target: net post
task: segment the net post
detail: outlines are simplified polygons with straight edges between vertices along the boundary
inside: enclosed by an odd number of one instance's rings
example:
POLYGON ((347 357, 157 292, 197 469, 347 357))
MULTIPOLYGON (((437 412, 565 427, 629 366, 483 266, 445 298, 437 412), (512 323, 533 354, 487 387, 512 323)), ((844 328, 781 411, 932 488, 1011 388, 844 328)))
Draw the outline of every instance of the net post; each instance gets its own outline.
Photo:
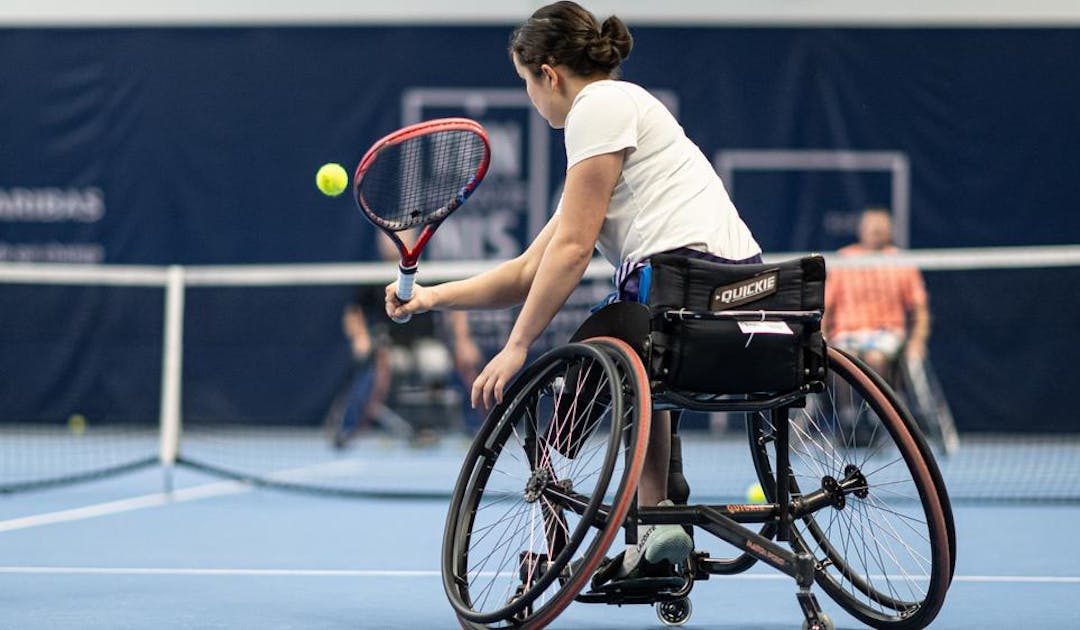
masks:
POLYGON ((164 492, 171 492, 173 488, 173 469, 178 455, 181 426, 181 390, 185 285, 185 275, 183 266, 173 265, 168 268, 165 288, 162 375, 160 410, 160 442, 159 457, 163 472, 164 492))

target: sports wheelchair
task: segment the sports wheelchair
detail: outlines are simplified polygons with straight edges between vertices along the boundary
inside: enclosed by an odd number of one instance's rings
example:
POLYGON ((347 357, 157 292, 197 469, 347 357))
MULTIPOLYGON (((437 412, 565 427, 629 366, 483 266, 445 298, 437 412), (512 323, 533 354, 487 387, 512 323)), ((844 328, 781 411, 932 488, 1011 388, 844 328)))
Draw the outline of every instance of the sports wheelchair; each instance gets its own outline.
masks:
POLYGON ((456 483, 445 527, 442 560, 443 586, 463 628, 543 628, 571 603, 654 604, 660 621, 669 626, 685 624, 692 611, 689 595, 695 583, 716 574, 739 574, 760 561, 794 578, 805 629, 824 630, 835 627, 811 591, 815 584, 850 615, 874 628, 922 628, 933 620, 941 608, 955 568, 955 536, 951 509, 939 469, 912 419, 889 387, 856 358, 825 345, 820 331, 825 275, 824 259, 817 255, 773 265, 727 265, 663 254, 651 260, 651 287, 646 304, 617 302, 589 317, 569 344, 550 351, 526 367, 511 384, 473 442, 456 483), (766 503, 695 504, 689 500, 689 485, 683 475, 678 421, 673 417, 668 508, 637 505, 636 491, 655 410, 744 411, 749 451, 766 503), (646 577, 602 582, 596 576, 620 530, 628 544, 636 542, 638 526, 676 523, 695 533, 695 551, 683 562, 646 577), (732 557, 716 557, 702 549, 703 531, 733 546, 732 557))

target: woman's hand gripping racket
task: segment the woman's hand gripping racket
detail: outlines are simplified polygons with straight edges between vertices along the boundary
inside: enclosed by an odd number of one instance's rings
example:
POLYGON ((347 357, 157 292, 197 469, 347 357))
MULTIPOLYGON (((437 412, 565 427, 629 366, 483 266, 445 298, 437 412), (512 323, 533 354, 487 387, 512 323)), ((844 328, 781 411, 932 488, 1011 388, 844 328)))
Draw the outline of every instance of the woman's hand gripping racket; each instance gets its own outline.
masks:
MULTIPOLYGON (((410 125, 386 136, 374 144, 361 159, 354 176, 354 194, 359 206, 367 218, 390 237, 400 252, 397 298, 405 303, 412 298, 414 281, 420 255, 439 225, 471 195, 486 174, 490 161, 490 150, 487 133, 478 122, 463 118, 443 118, 410 125), (397 233, 424 226, 410 250, 397 233)), ((410 317, 406 317, 396 322, 405 323, 410 317)))

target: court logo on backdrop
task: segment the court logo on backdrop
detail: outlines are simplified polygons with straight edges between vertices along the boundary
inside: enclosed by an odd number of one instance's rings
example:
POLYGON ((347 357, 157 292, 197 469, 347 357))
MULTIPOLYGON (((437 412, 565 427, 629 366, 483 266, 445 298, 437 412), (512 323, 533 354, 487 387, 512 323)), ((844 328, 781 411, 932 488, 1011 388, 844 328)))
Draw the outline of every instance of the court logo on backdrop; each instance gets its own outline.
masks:
POLYGON ((104 192, 98 188, 20 188, 0 188, 0 221, 11 222, 40 222, 44 223, 67 222, 92 223, 102 219, 105 213, 104 192))
POLYGON ((105 193, 98 187, 71 188, 49 187, 0 187, 0 224, 4 225, 4 240, 0 240, 0 261, 31 263, 38 262, 80 264, 94 264, 104 262, 106 248, 100 243, 83 241, 88 235, 88 230, 96 234, 97 228, 91 226, 101 221, 106 214, 105 193))
POLYGON ((440 238, 432 241, 430 246, 434 258, 461 260, 508 259, 521 253, 527 245, 529 237, 522 229, 527 223, 529 203, 528 194, 528 182, 523 173, 525 139, 521 126, 511 121, 481 121, 487 131, 492 150, 490 166, 484 181, 470 198, 467 210, 440 226, 440 238))
POLYGON ((458 260, 509 259, 521 253, 543 226, 549 214, 547 206, 550 153, 550 132, 546 123, 535 114, 524 90, 492 88, 467 89, 449 88, 414 88, 403 93, 402 124, 409 124, 440 117, 467 117, 480 123, 487 131, 492 152, 492 162, 483 183, 470 198, 467 208, 439 227, 439 237, 431 242, 427 252, 433 260, 458 260))
MULTIPOLYGON (((508 260, 522 253, 548 220, 551 158, 551 131, 546 122, 535 113, 525 91, 519 88, 415 88, 404 91, 402 99, 402 125, 443 117, 467 117, 480 123, 488 133, 492 161, 487 174, 464 208, 440 226, 438 236, 432 240, 424 255, 432 260, 508 260)), ((492 355, 501 348, 514 322, 515 311, 505 310, 477 311, 469 314, 470 330, 485 354, 492 355)))

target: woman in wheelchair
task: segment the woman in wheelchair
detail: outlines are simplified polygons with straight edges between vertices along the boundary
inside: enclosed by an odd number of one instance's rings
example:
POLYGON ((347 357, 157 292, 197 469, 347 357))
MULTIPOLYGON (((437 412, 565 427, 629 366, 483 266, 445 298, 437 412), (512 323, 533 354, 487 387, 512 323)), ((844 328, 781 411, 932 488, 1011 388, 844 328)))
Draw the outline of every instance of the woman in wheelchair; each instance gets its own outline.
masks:
MULTIPOLYGON (((768 267, 760 263, 760 248, 738 214, 710 162, 659 101, 638 85, 618 80, 618 68, 634 43, 625 25, 613 15, 602 22, 574 2, 558 2, 539 9, 510 36, 509 55, 535 109, 552 127, 564 129, 567 169, 563 196, 552 218, 523 254, 475 277, 416 289, 410 302, 397 301, 394 284, 386 289, 386 311, 393 318, 429 311, 522 307, 505 346, 484 368, 471 387, 472 405, 491 410, 467 456, 451 499, 443 545, 443 586, 463 628, 544 628, 572 601, 614 604, 655 603, 662 622, 678 626, 690 616, 688 594, 694 582, 714 573, 740 573, 760 559, 795 578, 808 629, 831 628, 809 589, 816 581, 856 617, 879 627, 921 627, 935 616, 951 575, 952 527, 940 474, 904 426, 904 417, 857 363, 830 351, 827 362, 819 328, 825 265, 819 256, 768 267), (670 411, 684 408, 752 412, 748 424, 752 457, 768 501, 766 505, 686 505, 677 435, 670 411), (834 530, 852 530, 822 517, 856 519, 865 530, 864 515, 843 506, 877 499, 866 484, 898 466, 907 466, 885 486, 890 493, 912 494, 928 515, 895 527, 904 547, 890 552, 920 566, 893 567, 889 559, 866 566, 847 555, 850 545, 829 542, 834 530), (812 392, 827 391, 826 364, 868 400, 866 417, 894 437, 901 455, 879 469, 875 453, 849 459, 843 440, 828 431, 825 420, 788 419, 812 392), (552 350, 526 366, 527 352, 579 283, 596 248, 616 268, 614 301, 585 322, 570 344, 552 350), (690 526, 704 529, 743 551, 735 560, 720 560, 695 549, 690 526), (783 308, 791 313, 778 321, 746 322, 740 304, 762 309, 783 308), (605 553, 622 530, 628 548, 607 564, 605 553), (910 578, 899 592, 890 578, 868 577, 898 572, 910 578), (759 534, 741 524, 759 523, 759 534)), ((880 559, 882 544, 858 555, 880 559)))
MULTIPOLYGON (((638 266, 656 253, 676 251, 712 260, 731 262, 760 262, 760 249, 735 209, 708 159, 688 137, 664 105, 640 86, 617 80, 619 64, 629 55, 633 41, 625 25, 614 15, 600 25, 592 14, 572 2, 560 2, 540 9, 514 33, 509 47, 512 61, 536 110, 553 128, 564 129, 567 158, 565 192, 553 217, 524 254, 478 276, 429 288, 419 287, 410 303, 398 303, 392 286, 387 289, 388 314, 398 317, 431 309, 469 309, 505 307, 525 303, 504 349, 489 362, 472 386, 472 404, 490 407, 501 400, 505 387, 524 364, 528 350, 579 283, 596 247, 620 272, 619 299, 637 298, 638 266)), ((619 576, 631 573, 641 561, 676 563, 685 558, 692 546, 691 538, 678 526, 665 526, 640 532, 638 544, 627 549, 619 576)), ((657 505, 667 499, 667 414, 655 415, 645 467, 637 497, 642 505, 657 505)))

